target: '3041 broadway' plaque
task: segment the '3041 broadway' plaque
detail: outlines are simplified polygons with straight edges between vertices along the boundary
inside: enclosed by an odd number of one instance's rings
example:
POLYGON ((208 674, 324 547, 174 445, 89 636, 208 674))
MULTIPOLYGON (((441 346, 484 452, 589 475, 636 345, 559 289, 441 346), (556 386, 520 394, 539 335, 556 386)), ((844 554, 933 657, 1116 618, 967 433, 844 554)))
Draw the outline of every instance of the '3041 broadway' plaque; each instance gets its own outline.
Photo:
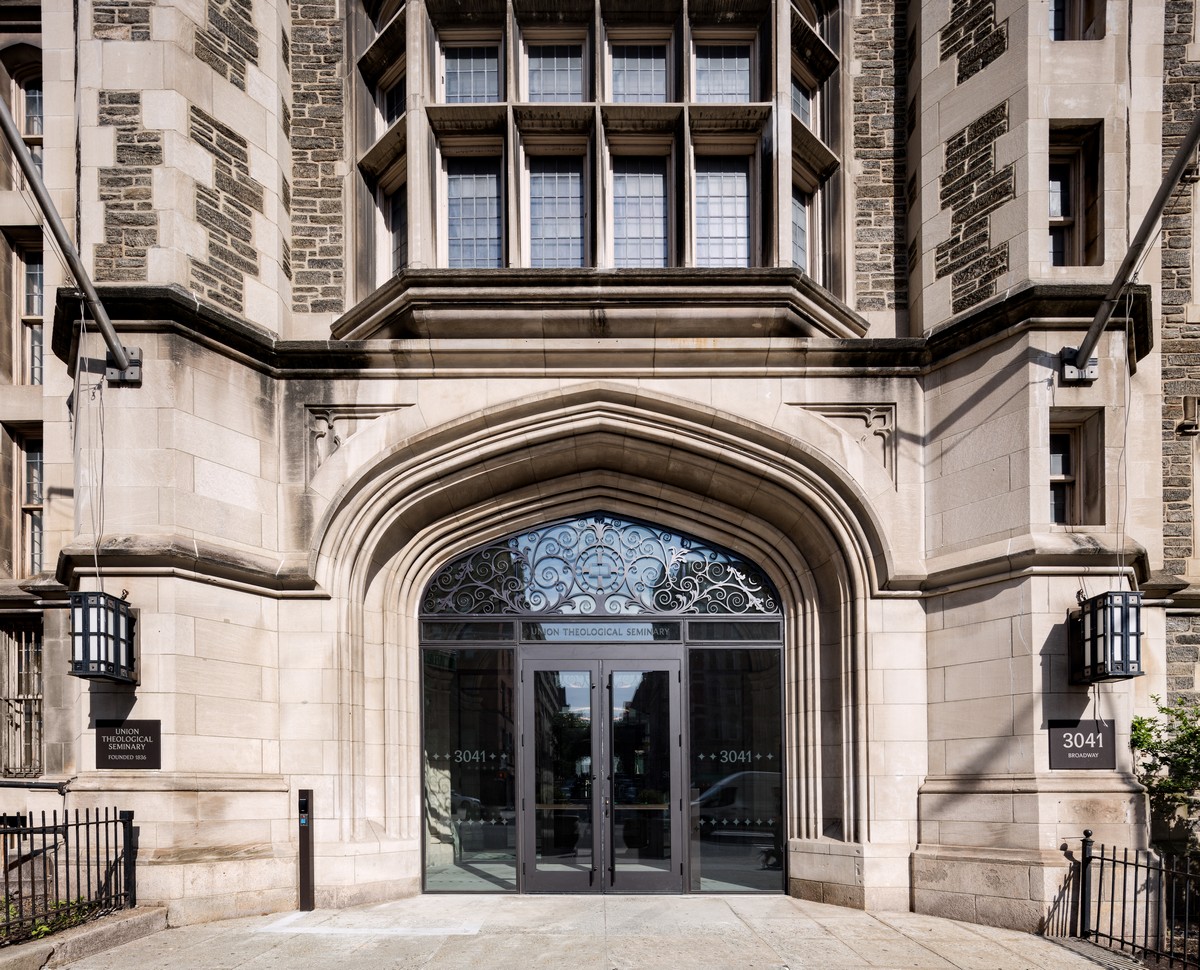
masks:
POLYGON ((1113 721, 1086 720, 1082 721, 1050 720, 1049 725, 1049 742, 1050 768, 1054 770, 1065 769, 1115 770, 1115 730, 1113 721))

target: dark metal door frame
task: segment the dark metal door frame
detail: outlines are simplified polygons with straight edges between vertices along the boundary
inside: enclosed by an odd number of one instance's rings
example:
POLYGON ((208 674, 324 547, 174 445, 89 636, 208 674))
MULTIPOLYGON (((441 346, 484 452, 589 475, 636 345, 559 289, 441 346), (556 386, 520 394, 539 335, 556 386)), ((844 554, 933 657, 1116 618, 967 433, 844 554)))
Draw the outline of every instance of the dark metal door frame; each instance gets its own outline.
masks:
MULTIPOLYGON (((686 850, 684 800, 684 726, 682 700, 683 645, 638 643, 617 645, 595 644, 528 645, 519 650, 521 763, 519 827, 518 836, 521 890, 534 893, 680 893, 686 891, 686 850), (536 864, 537 813, 554 809, 536 802, 537 772, 535 738, 536 701, 535 674, 539 671, 585 672, 590 676, 591 760, 591 787, 587 802, 590 818, 586 835, 590 839, 591 865, 567 866, 561 871, 541 871, 536 864), (613 761, 613 674, 619 672, 641 673, 662 670, 668 679, 668 715, 665 742, 669 756, 670 789, 665 809, 669 823, 669 863, 664 867, 632 872, 618 865, 616 821, 618 806, 614 790, 618 782, 613 761)), ((627 813, 634 809, 627 805, 620 809, 627 813)))

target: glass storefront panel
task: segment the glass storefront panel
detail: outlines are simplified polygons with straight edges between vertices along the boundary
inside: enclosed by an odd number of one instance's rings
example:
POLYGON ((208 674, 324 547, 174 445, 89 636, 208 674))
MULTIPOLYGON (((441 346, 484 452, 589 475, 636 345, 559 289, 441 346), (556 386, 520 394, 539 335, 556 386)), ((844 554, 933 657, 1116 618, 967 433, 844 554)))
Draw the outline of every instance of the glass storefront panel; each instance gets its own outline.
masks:
POLYGON ((691 890, 713 892, 784 891, 784 828, 780 650, 774 649, 693 649, 689 651, 691 890))
POLYGON ((517 890, 516 798, 515 767, 516 731, 515 655, 513 650, 428 649, 423 654, 425 828, 425 888, 431 891, 497 892, 517 890))

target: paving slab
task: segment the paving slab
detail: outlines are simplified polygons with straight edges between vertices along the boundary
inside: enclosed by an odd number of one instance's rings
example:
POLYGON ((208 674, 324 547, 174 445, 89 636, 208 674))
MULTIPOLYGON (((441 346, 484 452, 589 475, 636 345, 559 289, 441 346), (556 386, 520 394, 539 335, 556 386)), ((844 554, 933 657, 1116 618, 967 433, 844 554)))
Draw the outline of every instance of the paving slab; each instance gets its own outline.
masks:
POLYGON ((165 930, 67 965, 75 970, 323 970, 351 965, 356 970, 564 970, 683 970, 853 970, 1096 970, 1098 963, 1083 954, 1031 935, 905 913, 868 913, 778 896, 423 896, 375 905, 248 918, 165 930))

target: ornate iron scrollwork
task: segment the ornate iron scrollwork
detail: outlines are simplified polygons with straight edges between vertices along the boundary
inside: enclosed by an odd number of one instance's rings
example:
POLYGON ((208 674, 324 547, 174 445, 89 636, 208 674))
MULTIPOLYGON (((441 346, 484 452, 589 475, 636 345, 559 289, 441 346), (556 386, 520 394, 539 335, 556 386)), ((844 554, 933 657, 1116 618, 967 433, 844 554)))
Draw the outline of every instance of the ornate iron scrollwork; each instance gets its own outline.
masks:
POLYGON ((422 615, 645 615, 649 614, 756 615, 776 616, 781 613, 779 595, 759 569, 733 553, 654 526, 601 513, 594 513, 498 540, 464 555, 444 567, 428 586, 422 604, 422 615))

